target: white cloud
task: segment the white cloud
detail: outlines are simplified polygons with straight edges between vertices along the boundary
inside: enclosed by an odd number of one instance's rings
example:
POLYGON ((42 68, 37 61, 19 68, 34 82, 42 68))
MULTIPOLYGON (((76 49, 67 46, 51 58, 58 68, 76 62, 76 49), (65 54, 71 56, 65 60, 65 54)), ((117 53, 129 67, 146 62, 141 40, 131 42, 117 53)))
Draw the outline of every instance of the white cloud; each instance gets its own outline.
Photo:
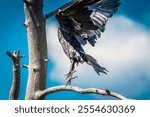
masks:
MULTIPOLYGON (((109 70, 109 75, 104 75, 98 76, 93 69, 89 66, 85 64, 81 64, 78 66, 76 74, 79 78, 73 81, 73 85, 85 87, 96 87, 110 89, 118 90, 120 92, 124 93, 129 96, 138 95, 144 91, 150 83, 146 82, 146 81, 141 79, 143 75, 148 76, 150 81, 150 52, 149 53, 150 47, 150 41, 149 37, 150 35, 146 29, 139 24, 123 16, 118 16, 110 19, 108 22, 105 33, 102 36, 98 41, 96 46, 94 48, 89 45, 84 47, 86 52, 94 57, 98 60, 99 64, 105 67, 109 70)), ((61 46, 58 41, 57 34, 57 25, 53 23, 50 23, 47 28, 48 45, 49 49, 49 54, 50 58, 54 64, 54 67, 50 75, 51 80, 55 80, 64 84, 65 80, 64 74, 69 70, 70 62, 64 53, 61 46)))

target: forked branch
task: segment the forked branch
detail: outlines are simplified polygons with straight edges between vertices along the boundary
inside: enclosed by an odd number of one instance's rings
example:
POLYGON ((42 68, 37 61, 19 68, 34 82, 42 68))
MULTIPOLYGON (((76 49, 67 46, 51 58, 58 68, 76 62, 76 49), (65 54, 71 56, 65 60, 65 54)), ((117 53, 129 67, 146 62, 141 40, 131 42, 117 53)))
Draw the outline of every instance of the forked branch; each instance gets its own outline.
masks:
POLYGON ((38 99, 42 98, 42 97, 47 95, 53 93, 61 91, 71 91, 83 94, 96 94, 106 96, 110 96, 123 100, 127 100, 127 98, 117 93, 109 91, 110 90, 105 90, 93 88, 89 88, 85 89, 73 86, 65 86, 64 85, 60 86, 52 87, 42 91, 38 91, 36 94, 36 98, 38 99))
POLYGON ((20 58, 21 58, 20 54, 20 50, 17 50, 16 52, 15 50, 13 54, 8 51, 5 53, 12 59, 13 67, 13 77, 12 84, 9 97, 10 100, 17 100, 18 98, 20 86, 20 58))

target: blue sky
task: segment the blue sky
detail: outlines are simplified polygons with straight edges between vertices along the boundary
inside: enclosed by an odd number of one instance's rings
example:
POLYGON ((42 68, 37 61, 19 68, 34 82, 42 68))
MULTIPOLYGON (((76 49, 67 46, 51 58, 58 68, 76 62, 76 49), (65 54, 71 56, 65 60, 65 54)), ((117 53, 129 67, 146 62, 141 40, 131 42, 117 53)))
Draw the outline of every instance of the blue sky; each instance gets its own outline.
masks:
MULTIPOLYGON (((90 69, 85 69, 91 73, 86 75, 83 65, 80 65, 78 71, 80 72, 77 74, 79 78, 74 81, 73 85, 84 87, 94 87, 98 88, 109 89, 119 93, 130 98, 141 99, 150 99, 150 72, 148 71, 150 60, 149 50, 150 48, 150 41, 149 37, 150 27, 150 1, 148 0, 136 1, 138 0, 122 0, 122 3, 114 17, 110 19, 108 23, 106 28, 106 32, 103 34, 96 47, 92 49, 89 47, 85 47, 87 51, 91 52, 98 60, 104 66, 109 69, 110 72, 108 76, 103 75, 99 77, 90 69)), ((8 99, 9 95, 9 92, 12 80, 12 64, 10 58, 6 54, 7 49, 12 52, 17 49, 20 48, 22 55, 26 55, 26 58, 20 60, 22 64, 28 64, 28 55, 26 30, 24 26, 22 25, 24 21, 24 17, 23 2, 20 0, 1 0, 0 9, 0 33, 1 35, 0 52, 0 99, 8 99)), ((49 52, 49 58, 52 59, 48 65, 47 82, 47 87, 53 86, 60 85, 64 84, 65 79, 64 75, 69 67, 61 68, 59 64, 66 63, 68 67, 70 62, 66 62, 68 60, 63 53, 62 55, 65 61, 60 61, 56 60, 57 52, 49 52), (61 75, 57 75, 58 71, 61 75)), ((55 18, 47 20, 47 33, 49 50, 53 49, 58 51, 57 46, 62 52, 62 50, 58 43, 56 31, 58 25, 55 18)), ((70 92, 57 92, 59 93, 52 94, 46 97, 48 99, 83 99, 87 100, 92 99, 113 99, 109 97, 105 97, 94 95, 81 95, 76 93, 70 92)), ((57 8, 70 0, 44 0, 44 13, 47 13, 57 8)), ((19 99, 24 99, 28 74, 27 70, 21 67, 21 83, 19 99)))

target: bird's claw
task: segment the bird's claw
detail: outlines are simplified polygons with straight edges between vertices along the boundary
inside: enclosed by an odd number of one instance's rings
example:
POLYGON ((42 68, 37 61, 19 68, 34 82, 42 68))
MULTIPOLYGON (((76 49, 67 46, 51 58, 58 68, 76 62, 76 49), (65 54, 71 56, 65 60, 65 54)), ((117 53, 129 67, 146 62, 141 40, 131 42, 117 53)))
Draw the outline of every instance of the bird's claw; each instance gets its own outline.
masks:
POLYGON ((66 77, 66 86, 69 85, 71 85, 71 82, 72 80, 77 78, 77 76, 73 76, 73 75, 76 71, 75 69, 74 71, 70 71, 69 73, 65 75, 66 77))
POLYGON ((75 70, 73 71, 71 71, 64 76, 67 76, 66 79, 71 76, 72 77, 75 72, 78 72, 75 70))

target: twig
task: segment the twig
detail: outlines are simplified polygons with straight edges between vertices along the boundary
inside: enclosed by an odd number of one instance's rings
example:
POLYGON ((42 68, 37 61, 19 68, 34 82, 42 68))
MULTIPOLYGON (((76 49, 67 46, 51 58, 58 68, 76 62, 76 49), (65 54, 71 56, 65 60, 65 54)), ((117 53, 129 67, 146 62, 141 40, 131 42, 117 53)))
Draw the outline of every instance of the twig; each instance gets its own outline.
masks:
POLYGON ((13 58, 13 54, 12 54, 8 51, 6 53, 12 60, 13 58))
POLYGON ((71 1, 65 4, 61 7, 56 10, 53 11, 45 15, 46 19, 47 19, 57 14, 63 10, 64 10, 71 6, 78 1, 76 0, 72 0, 74 1, 71 1))
POLYGON ((24 55, 20 56, 20 58, 27 58, 25 57, 27 56, 24 55))
POLYGON ((83 89, 78 87, 72 86, 66 86, 62 85, 62 86, 51 87, 42 91, 38 91, 36 94, 36 98, 38 99, 42 98, 42 97, 47 95, 53 93, 60 91, 71 91, 83 94, 96 94, 106 96, 110 96, 123 100, 127 100, 127 98, 117 93, 109 91, 110 90, 104 90, 100 89, 92 88, 83 89))
POLYGON ((28 69, 28 65, 22 64, 22 67, 28 69))
POLYGON ((12 85, 10 90, 9 99, 12 100, 17 100, 18 98, 20 86, 20 50, 17 50, 16 52, 15 50, 13 54, 8 51, 5 53, 12 59, 13 65, 13 78, 12 85))

